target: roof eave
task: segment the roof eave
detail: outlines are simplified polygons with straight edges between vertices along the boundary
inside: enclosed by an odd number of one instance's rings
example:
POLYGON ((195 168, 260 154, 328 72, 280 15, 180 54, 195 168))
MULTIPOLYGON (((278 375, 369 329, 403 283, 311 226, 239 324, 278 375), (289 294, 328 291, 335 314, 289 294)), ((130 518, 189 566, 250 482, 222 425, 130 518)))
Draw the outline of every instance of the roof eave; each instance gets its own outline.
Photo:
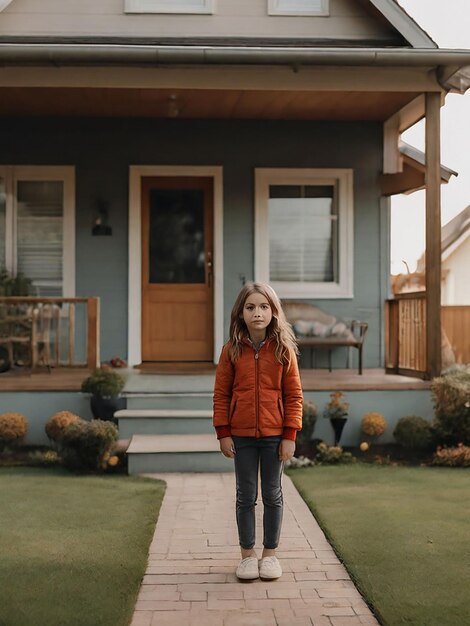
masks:
POLYGON ((434 69, 439 83, 445 91, 457 91, 463 94, 470 86, 470 50, 379 48, 360 49, 356 48, 333 48, 231 46, 132 45, 103 43, 97 44, 42 44, 0 43, 0 65, 7 66, 31 65, 36 66, 151 66, 174 65, 228 65, 288 66, 296 69, 302 66, 420 67, 428 71, 434 69))

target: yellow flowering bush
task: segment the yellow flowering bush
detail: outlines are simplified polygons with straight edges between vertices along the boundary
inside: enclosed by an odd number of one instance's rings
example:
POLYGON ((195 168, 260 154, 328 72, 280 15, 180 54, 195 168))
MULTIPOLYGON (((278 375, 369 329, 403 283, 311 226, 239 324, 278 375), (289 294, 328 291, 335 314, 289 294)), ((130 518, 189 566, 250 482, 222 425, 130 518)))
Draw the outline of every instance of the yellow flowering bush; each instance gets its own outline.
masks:
POLYGON ((356 461, 355 457, 349 452, 344 452, 340 446, 328 446, 326 443, 322 442, 317 445, 317 452, 315 458, 315 464, 327 464, 350 463, 356 461))
POLYGON ((72 424, 80 420, 80 417, 68 411, 60 411, 51 416, 46 423, 45 430, 48 437, 53 441, 57 442, 62 440, 65 430, 72 424))
POLYGON ((26 417, 22 414, 13 412, 10 413, 6 413, 0 414, 0 449, 8 445, 17 443, 26 435, 28 428, 28 422, 26 417))
POLYGON ((383 415, 377 412, 369 412, 363 416, 361 423, 361 430, 367 435, 373 437, 378 437, 384 433, 387 427, 387 423, 383 415))
POLYGON ((40 450, 34 450, 29 455, 29 460, 30 464, 37 466, 45 467, 49 467, 59 465, 61 460, 57 452, 53 450, 48 450, 44 451, 40 450))

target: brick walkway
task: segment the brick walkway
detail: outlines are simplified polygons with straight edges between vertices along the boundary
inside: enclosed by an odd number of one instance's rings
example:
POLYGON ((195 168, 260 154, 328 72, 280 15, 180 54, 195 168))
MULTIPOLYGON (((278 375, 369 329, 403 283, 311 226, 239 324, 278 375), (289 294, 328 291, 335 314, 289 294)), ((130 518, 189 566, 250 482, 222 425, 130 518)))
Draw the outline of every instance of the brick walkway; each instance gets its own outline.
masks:
MULTIPOLYGON (((223 474, 175 474, 151 475, 167 481, 167 488, 150 551, 148 564, 131 626, 334 626, 379 625, 376 621, 327 541, 323 533, 288 477, 284 475, 283 486, 285 503, 283 529, 278 554, 284 573, 280 580, 267 582, 259 580, 240 583, 233 574, 240 558, 234 511, 234 474, 223 474)), ((261 501, 257 507, 257 552, 260 557, 262 506, 261 501)))

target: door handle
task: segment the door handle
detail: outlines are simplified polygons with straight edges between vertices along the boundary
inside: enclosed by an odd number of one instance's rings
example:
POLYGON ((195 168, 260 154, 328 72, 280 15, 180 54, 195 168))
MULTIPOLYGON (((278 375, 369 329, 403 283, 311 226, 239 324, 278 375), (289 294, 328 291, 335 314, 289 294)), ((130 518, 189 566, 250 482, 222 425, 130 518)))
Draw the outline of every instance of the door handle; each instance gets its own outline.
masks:
POLYGON ((207 280, 207 284, 209 288, 212 287, 213 266, 212 259, 212 253, 210 250, 208 253, 207 251, 206 268, 207 280))

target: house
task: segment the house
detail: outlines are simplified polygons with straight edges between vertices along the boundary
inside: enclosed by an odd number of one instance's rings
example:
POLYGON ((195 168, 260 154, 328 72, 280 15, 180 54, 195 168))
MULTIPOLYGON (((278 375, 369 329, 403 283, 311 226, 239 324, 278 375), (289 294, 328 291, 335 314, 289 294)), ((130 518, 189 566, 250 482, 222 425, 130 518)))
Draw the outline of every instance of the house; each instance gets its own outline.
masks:
MULTIPOLYGON (((100 330, 87 335, 84 315, 76 318, 74 347, 105 360, 119 353, 132 366, 166 362, 168 368, 183 362, 216 363, 225 338, 232 303, 244 280, 269 280, 282 298, 308 300, 341 318, 359 318, 369 323, 364 367, 381 371, 390 340, 384 303, 389 296, 389 197, 425 184, 427 196, 428 277, 423 307, 427 315, 425 373, 428 378, 440 371, 440 142, 440 109, 448 92, 464 93, 469 84, 470 51, 441 50, 394 0, 110 0, 100 3, 4 0, 0 4, 0 118, 1 128, 0 179, 3 191, 2 254, 10 271, 27 270, 40 297, 100 298, 100 330), (426 121, 426 153, 424 165, 400 150, 400 133, 424 117, 426 121)), ((58 387, 41 396, 43 414, 57 402, 58 387)), ((18 396, 4 386, 4 400, 16 406, 18 396)), ((79 402, 71 390, 63 400, 79 402)), ((335 354, 337 368, 345 355, 335 354)), ((415 392, 429 394, 424 385, 415 392)))
MULTIPOLYGON (((459 363, 470 363, 470 279, 468 269, 470 262, 470 205, 441 227, 442 268, 441 289, 442 317, 443 327, 452 347, 455 359, 459 363)), ((417 270, 422 277, 425 272, 425 258, 423 254, 418 261, 417 270)))
MULTIPOLYGON (((470 263, 470 206, 468 206, 442 227, 441 234, 442 266, 442 281, 441 290, 442 296, 441 301, 443 305, 464 306, 470 306, 470 278, 468 270, 470 263)), ((417 271, 424 273, 425 269, 425 259, 423 254, 418 261, 417 271)))

